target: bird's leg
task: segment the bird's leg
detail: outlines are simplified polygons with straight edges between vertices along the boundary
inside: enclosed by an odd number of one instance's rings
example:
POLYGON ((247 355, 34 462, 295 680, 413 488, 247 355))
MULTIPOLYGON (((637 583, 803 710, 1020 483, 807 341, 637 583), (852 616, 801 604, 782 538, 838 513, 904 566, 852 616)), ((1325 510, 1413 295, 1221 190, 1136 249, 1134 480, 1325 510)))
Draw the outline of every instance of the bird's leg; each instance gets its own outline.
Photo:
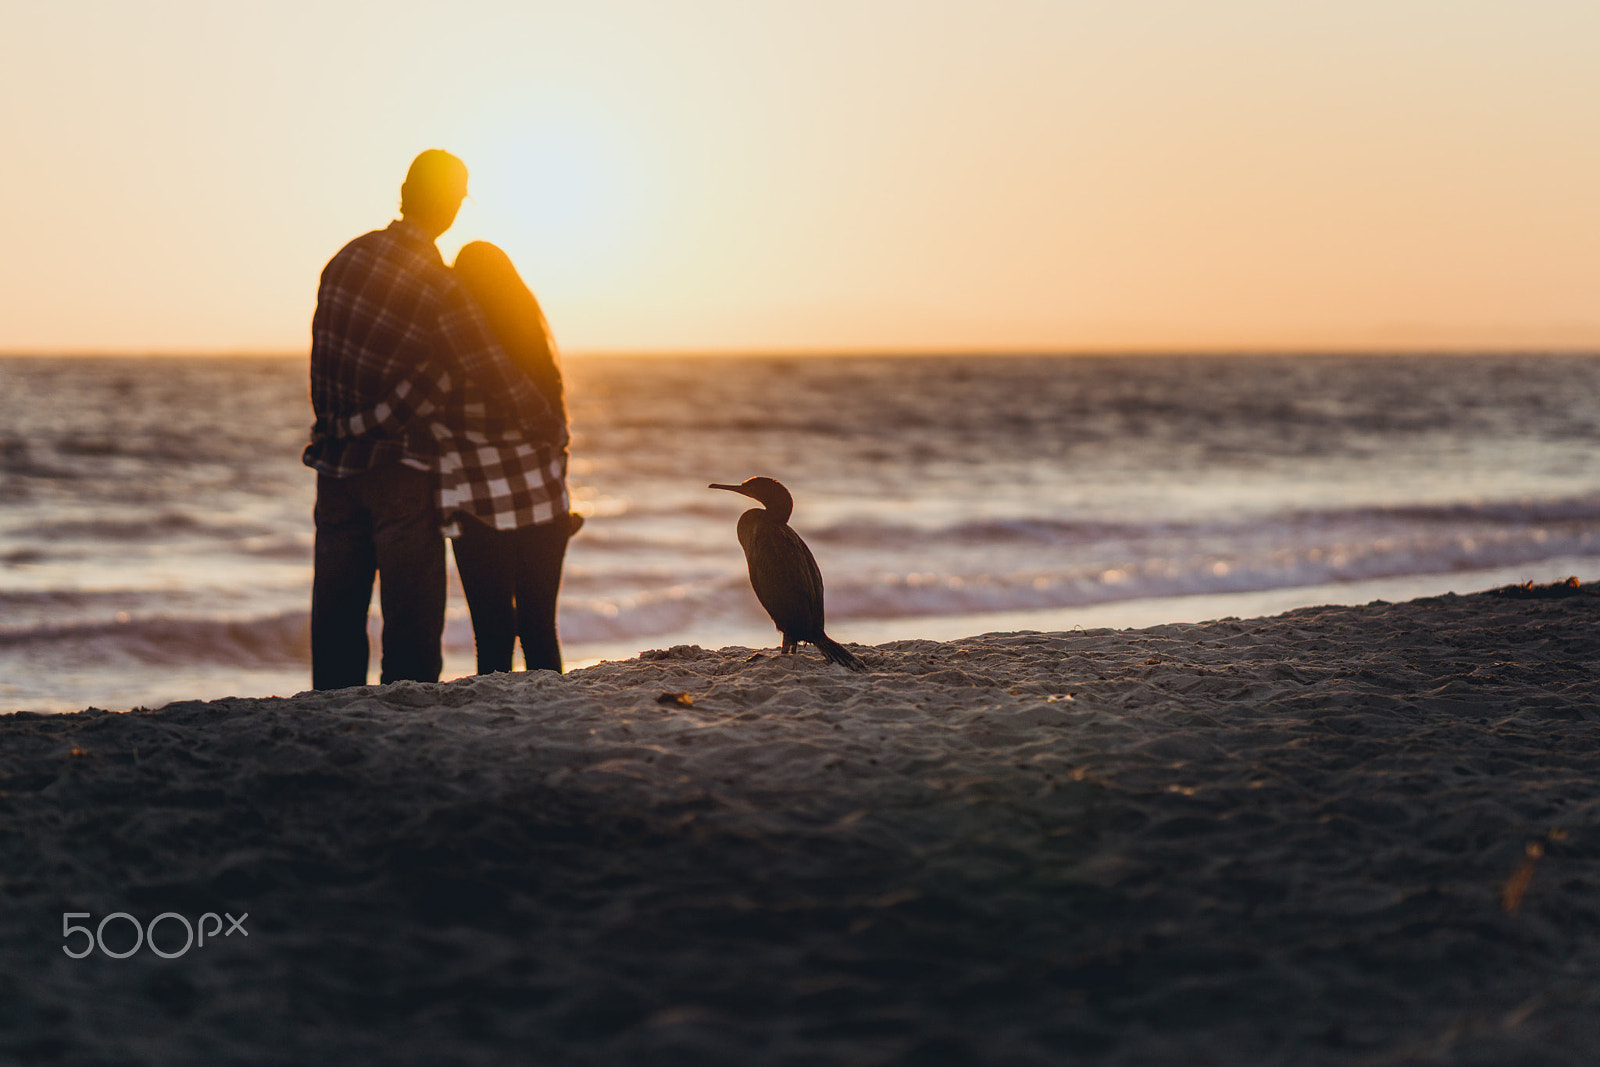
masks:
POLYGON ((799 642, 785 634, 782 641, 781 653, 785 655, 789 655, 793 654, 797 651, 799 642))

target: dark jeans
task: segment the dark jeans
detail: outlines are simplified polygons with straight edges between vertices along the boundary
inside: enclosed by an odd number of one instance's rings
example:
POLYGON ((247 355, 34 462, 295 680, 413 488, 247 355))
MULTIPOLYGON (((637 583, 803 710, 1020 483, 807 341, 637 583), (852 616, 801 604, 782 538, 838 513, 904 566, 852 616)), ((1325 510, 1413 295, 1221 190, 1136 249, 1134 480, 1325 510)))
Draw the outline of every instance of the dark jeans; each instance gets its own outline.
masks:
POLYGON ((456 564, 473 623, 479 675, 512 670, 514 641, 520 636, 526 669, 562 671, 556 612, 564 555, 570 535, 567 516, 559 516, 555 522, 510 530, 497 530, 463 513, 459 513, 460 535, 452 540, 456 564))
POLYGON ((445 608, 445 557, 434 498, 434 475, 394 462, 346 479, 319 474, 317 483, 315 561, 311 614, 312 684, 316 690, 366 685, 369 652, 366 624, 375 575, 381 575, 380 602, 383 617, 381 682, 400 680, 437 681, 442 668, 441 641, 445 608))

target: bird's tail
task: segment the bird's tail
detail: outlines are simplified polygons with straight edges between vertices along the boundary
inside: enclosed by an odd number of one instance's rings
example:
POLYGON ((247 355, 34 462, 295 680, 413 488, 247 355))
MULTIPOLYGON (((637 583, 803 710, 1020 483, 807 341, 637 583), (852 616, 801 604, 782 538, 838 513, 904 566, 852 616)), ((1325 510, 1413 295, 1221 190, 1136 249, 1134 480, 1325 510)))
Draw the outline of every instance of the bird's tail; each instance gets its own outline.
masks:
POLYGON ((813 643, 828 661, 845 667, 853 671, 864 671, 868 668, 860 659, 847 649, 824 634, 818 634, 813 643))

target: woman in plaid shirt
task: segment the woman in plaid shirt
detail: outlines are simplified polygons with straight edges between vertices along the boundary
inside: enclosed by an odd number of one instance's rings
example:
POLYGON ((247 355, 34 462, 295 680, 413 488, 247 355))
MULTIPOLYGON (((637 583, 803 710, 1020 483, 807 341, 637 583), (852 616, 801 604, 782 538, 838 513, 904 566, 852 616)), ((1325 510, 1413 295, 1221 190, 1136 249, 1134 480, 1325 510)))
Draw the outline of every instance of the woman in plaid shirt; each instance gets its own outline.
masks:
MULTIPOLYGON (((478 305, 506 353, 543 395, 554 417, 536 433, 523 426, 508 434, 453 430, 436 421, 434 425, 439 447, 439 502, 473 623, 479 674, 512 670, 514 642, 521 640, 526 669, 562 671, 556 612, 565 549, 581 518, 571 514, 566 482, 569 437, 562 379, 547 324, 538 302, 502 249, 486 242, 472 242, 460 249, 452 272, 478 305)), ((479 402, 470 383, 456 394, 464 409, 447 422, 456 426, 475 424, 479 402)))

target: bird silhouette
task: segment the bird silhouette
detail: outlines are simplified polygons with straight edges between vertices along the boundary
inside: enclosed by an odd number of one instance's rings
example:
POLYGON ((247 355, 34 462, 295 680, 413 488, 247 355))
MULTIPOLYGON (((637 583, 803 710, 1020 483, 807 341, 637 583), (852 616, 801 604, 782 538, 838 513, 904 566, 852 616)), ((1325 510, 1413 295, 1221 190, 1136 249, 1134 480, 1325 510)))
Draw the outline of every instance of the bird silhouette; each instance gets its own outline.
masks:
POLYGON ((711 484, 710 488, 731 491, 753 498, 765 506, 744 511, 737 523, 737 536, 747 560, 750 580, 757 597, 782 635, 782 654, 793 654, 802 640, 814 644, 827 660, 855 671, 866 670, 864 662, 824 633, 823 582, 815 559, 803 540, 787 523, 793 511, 793 497, 781 483, 768 477, 751 477, 739 485, 711 484))

